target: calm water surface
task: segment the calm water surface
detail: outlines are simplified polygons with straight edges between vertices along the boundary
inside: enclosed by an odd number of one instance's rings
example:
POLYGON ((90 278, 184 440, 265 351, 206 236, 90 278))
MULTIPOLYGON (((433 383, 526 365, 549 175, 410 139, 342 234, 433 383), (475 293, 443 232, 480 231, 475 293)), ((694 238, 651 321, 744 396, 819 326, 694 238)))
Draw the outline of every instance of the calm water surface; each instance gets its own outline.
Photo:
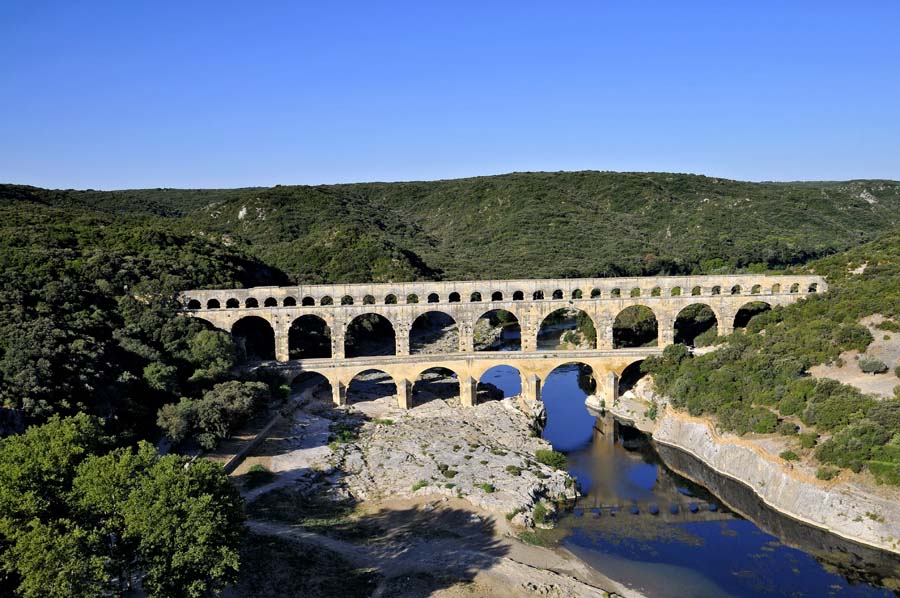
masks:
MULTIPOLYGON (((825 564, 806 551, 788 545, 751 522, 729 511, 724 501, 741 506, 747 498, 734 495, 718 497, 667 469, 648 437, 634 430, 596 419, 584 406, 585 392, 579 384, 579 366, 559 367, 544 383, 542 393, 548 416, 543 435, 558 450, 567 454, 569 471, 578 479, 584 495, 559 524, 570 532, 562 544, 597 569, 649 596, 854 596, 894 596, 892 592, 880 586, 879 579, 886 569, 882 561, 878 572, 846 564, 850 558, 843 549, 832 549, 825 564), (692 503, 698 508, 696 514, 689 511, 692 503)), ((770 529, 788 530, 793 545, 809 536, 810 552, 822 544, 814 532, 768 509, 765 521, 779 520, 770 529)), ((487 372, 483 380, 495 384, 508 395, 520 392, 519 373, 511 367, 499 366, 487 372)), ((869 559, 864 550, 855 562, 864 563, 869 559)), ((887 570, 900 565, 888 556, 887 570)), ((878 562, 886 556, 879 552, 878 562)))

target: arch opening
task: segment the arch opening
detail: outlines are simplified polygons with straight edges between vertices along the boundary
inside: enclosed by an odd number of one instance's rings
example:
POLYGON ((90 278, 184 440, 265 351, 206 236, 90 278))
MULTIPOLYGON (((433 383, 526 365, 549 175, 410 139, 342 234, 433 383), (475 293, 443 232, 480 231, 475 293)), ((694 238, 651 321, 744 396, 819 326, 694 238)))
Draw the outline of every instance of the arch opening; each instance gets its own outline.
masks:
POLYGON ((293 359, 328 358, 332 357, 331 342, 331 331, 324 319, 314 315, 303 315, 293 321, 288 333, 289 357, 293 359))
POLYGON ((278 300, 273 297, 269 297, 264 300, 264 307, 277 307, 278 302, 276 301, 278 300))
POLYGON ((192 299, 187 302, 187 309, 192 310, 196 310, 201 309, 201 304, 200 300, 192 299))
POLYGON ((506 310, 498 309, 486 312, 476 322, 473 331, 475 351, 521 351, 521 329, 517 316, 506 310))
POLYGON ((753 318, 763 313, 771 310, 771 305, 763 301, 753 301, 742 306, 735 315, 734 322, 734 329, 746 328, 750 323, 753 318))
POLYGON ((800 287, 799 283, 795 283, 791 285, 790 289, 790 293, 798 293, 800 287))
POLYGON ((353 305, 354 301, 353 297, 349 295, 346 295, 341 298, 340 304, 343 305, 353 305))
POLYGON ((596 348, 596 330, 592 320, 588 314, 582 310, 575 308, 562 308, 554 311, 545 317, 541 323, 537 335, 537 344, 538 350, 567 350, 590 349, 596 348))
POLYGON ((478 302, 482 301, 482 296, 480 292, 472 292, 470 296, 470 301, 473 302, 478 302))
POLYGON ((622 372, 618 380, 618 395, 620 396, 633 389, 646 375, 642 370, 642 365, 645 360, 639 360, 627 366, 622 372))
POLYGON ((615 318, 613 329, 613 348, 658 346, 658 323, 654 313, 649 307, 641 305, 634 305, 623 309, 615 318))
POLYGON ((541 393, 547 416, 542 436, 551 442, 554 449, 563 452, 569 452, 584 448, 589 445, 594 436, 594 418, 585 405, 586 396, 597 393, 597 385, 592 368, 586 364, 579 362, 569 362, 556 367, 547 376, 542 386, 541 393))
POLYGON ((583 291, 580 289, 575 289, 571 294, 571 298, 574 300, 581 299, 583 298, 583 291))
POLYGON ((437 293, 429 293, 427 297, 427 302, 430 303, 438 303, 439 301, 439 297, 437 293))
POLYGON ((533 293, 533 300, 543 300, 544 298, 544 294, 542 290, 538 290, 533 293))
POLYGON ((477 403, 492 400, 499 400, 520 395, 522 391, 522 379, 520 371, 515 367, 507 365, 496 365, 485 371, 480 377, 477 386, 477 403))
POLYGON ((680 286, 676 286, 671 289, 670 295, 673 296, 681 296, 683 292, 681 287, 680 286))
POLYGON ((209 299, 207 302, 207 309, 219 309, 220 307, 220 303, 218 299, 209 299))
POLYGON ((778 282, 771 287, 771 293, 773 294, 777 294, 781 293, 781 286, 778 282))
POLYGON ((596 288, 595 288, 591 290, 590 297, 593 299, 600 298, 602 293, 600 289, 596 288))
POLYGON ((291 394, 296 394, 309 388, 313 389, 311 397, 314 401, 332 403, 332 386, 328 379, 321 373, 312 371, 304 371, 297 375, 290 383, 291 394))
POLYGON ((412 385, 412 407, 436 400, 449 400, 454 399, 458 402, 460 395, 460 387, 457 374, 449 369, 441 367, 432 367, 421 372, 412 385))
POLYGON ((742 289, 740 285, 734 285, 730 290, 730 294, 733 295, 738 295, 742 293, 742 289))
POLYGON ((294 297, 288 296, 283 301, 283 306, 287 307, 291 307, 296 306, 296 300, 294 297))
POLYGON ((325 296, 320 300, 319 304, 323 306, 330 306, 334 304, 334 299, 330 296, 325 296))
POLYGON ((386 317, 373 313, 368 313, 355 317, 347 327, 345 337, 345 357, 381 356, 396 354, 396 334, 392 324, 386 317))
POLYGON ((363 297, 363 305, 373 305, 376 303, 375 298, 374 296, 368 294, 363 297))
POLYGON ((255 298, 247 298, 245 301, 245 307, 248 308, 258 308, 259 306, 258 300, 255 298))
POLYGON ((461 298, 459 293, 457 292, 451 292, 448 297, 448 302, 452 303, 456 303, 460 302, 461 298))
POLYGON ((553 291, 552 295, 552 299, 555 300, 562 300, 564 296, 563 292, 561 289, 557 289, 553 291))
POLYGON ((240 307, 240 303, 238 299, 234 298, 231 298, 226 301, 226 308, 231 309, 235 309, 240 307))
POLYGON ((438 311, 429 311, 417 317, 410 328, 410 354, 419 354, 453 353, 459 351, 459 336, 457 322, 448 314, 438 311))
POLYGON ((399 303, 395 294, 389 294, 385 296, 384 300, 384 304, 389 305, 393 305, 399 303))
POLYGON ((700 303, 694 303, 683 308, 678 313, 675 320, 674 342, 692 346, 704 347, 714 343, 718 330, 718 320, 712 309, 707 305, 700 303))
POLYGON ((383 371, 375 369, 368 369, 356 374, 349 383, 346 390, 346 402, 350 404, 388 399, 392 401, 397 394, 397 387, 392 377, 383 371))
POLYGON ((274 330, 268 321, 261 317, 255 316, 245 316, 234 323, 232 327, 232 336, 238 349, 239 356, 246 361, 275 360, 275 341, 274 330))
POLYGON ((512 296, 513 301, 523 301, 524 299, 524 292, 522 291, 515 291, 513 294, 513 298, 512 296))
POLYGON ((418 295, 414 294, 408 294, 406 299, 406 303, 409 304, 416 304, 419 302, 418 295))
POLYGON ((307 296, 302 299, 301 304, 303 306, 314 306, 315 304, 315 300, 312 296, 307 296))
POLYGON ((491 301, 502 301, 503 299, 503 293, 499 291, 496 291, 491 293, 491 301))
POLYGON ((808 289, 808 293, 817 293, 818 291, 818 285, 817 283, 813 283, 809 285, 808 289))
POLYGON ((694 286, 691 291, 691 295, 694 296, 699 296, 702 294, 702 290, 700 286, 694 286))
POLYGON ((756 284, 751 287, 751 294, 759 294, 762 292, 762 288, 760 284, 756 284))

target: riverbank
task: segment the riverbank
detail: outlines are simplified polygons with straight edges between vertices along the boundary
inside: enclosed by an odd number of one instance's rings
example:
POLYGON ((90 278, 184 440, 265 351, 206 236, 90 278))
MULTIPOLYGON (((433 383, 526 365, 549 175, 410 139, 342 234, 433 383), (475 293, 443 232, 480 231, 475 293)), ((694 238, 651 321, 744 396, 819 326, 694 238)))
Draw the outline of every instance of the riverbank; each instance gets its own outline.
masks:
POLYGON ((817 480, 814 467, 784 460, 779 455, 784 449, 784 440, 776 437, 739 436, 718 431, 713 421, 703 418, 696 418, 672 408, 665 399, 651 392, 649 380, 645 380, 607 409, 615 416, 650 434, 656 442, 679 450, 692 456, 717 473, 741 483, 751 490, 769 507, 796 520, 863 545, 894 553, 900 553, 900 497, 894 488, 875 487, 847 471, 830 481, 817 480), (652 405, 656 405, 655 419, 651 419, 652 405))
MULTIPOLYGON (((550 444, 531 433, 532 416, 515 399, 485 400, 473 409, 459 406, 457 384, 451 379, 435 380, 417 395, 416 407, 406 412, 397 408, 395 396, 382 392, 380 379, 372 377, 355 394, 365 399, 346 408, 334 408, 325 393, 303 405, 249 455, 234 475, 246 500, 250 529, 257 542, 280 542, 267 550, 286 554, 279 564, 265 562, 265 555, 247 554, 251 568, 272 567, 269 576, 291 579, 292 551, 314 548, 326 560, 338 558, 346 565, 328 568, 315 583, 327 585, 346 575, 358 581, 358 595, 515 596, 521 595, 578 596, 636 595, 590 567, 564 549, 535 545, 540 539, 529 531, 531 525, 552 520, 556 501, 571 501, 577 494, 569 473, 538 462, 538 451, 551 449, 550 444)), ((234 595, 245 595, 247 579, 234 595)))

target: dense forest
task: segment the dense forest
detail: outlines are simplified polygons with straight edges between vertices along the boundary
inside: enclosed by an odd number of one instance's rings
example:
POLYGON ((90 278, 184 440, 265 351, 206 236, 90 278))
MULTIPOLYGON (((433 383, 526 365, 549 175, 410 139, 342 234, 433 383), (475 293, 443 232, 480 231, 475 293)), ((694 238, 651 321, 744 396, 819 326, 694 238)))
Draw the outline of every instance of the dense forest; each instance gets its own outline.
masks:
POLYGON ((900 183, 877 181, 809 183, 746 183, 691 175, 583 172, 579 173, 527 173, 451 181, 207 190, 60 191, 13 185, 0 185, 0 400, 0 550, 0 595, 74 595, 72 579, 90 595, 115 592, 138 576, 151 595, 204 595, 234 578, 242 515, 223 473, 215 467, 184 468, 180 457, 163 457, 148 443, 165 435, 210 447, 282 389, 263 375, 238 375, 239 350, 228 334, 176 314, 179 289, 316 282, 693 273, 803 269, 828 275, 832 291, 823 297, 760 315, 711 355, 693 358, 677 347, 647 366, 676 404, 694 413, 711 413, 732 430, 796 432, 799 424, 822 434, 806 442, 824 464, 872 471, 881 481, 900 483, 900 401, 876 401, 841 385, 810 382, 804 370, 849 348, 864 350, 871 338, 857 321, 872 312, 900 318, 900 236, 900 183), (157 552, 180 517, 191 519, 197 544, 179 571, 168 570, 157 552), (195 517, 204 493, 216 496, 204 519, 195 517), (848 267, 868 263, 862 275, 850 275, 848 267), (47 559, 66 564, 48 574, 47 559))

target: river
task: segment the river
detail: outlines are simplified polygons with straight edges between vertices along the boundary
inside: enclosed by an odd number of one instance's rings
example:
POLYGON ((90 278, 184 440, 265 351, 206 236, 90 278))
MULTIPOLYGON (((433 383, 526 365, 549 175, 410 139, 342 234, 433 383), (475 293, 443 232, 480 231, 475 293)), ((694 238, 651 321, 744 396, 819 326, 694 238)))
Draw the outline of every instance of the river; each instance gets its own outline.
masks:
MULTIPOLYGON (((561 544, 587 563, 624 584, 653 597, 682 596, 893 596, 882 577, 900 577, 900 558, 859 546, 802 524, 765 507, 751 491, 736 483, 717 483, 721 497, 675 473, 667 463, 699 480, 713 474, 710 469, 672 448, 655 445, 647 435, 609 420, 600 420, 585 407, 584 374, 574 365, 556 369, 543 384, 542 395, 548 416, 543 435, 558 450, 567 454, 569 472, 578 479, 583 496, 560 520, 559 527, 567 532, 561 544), (730 511, 728 504, 752 516, 757 523, 730 511)), ((507 396, 520 392, 520 379, 516 369, 500 366, 489 371, 483 380, 501 388, 507 396)))

